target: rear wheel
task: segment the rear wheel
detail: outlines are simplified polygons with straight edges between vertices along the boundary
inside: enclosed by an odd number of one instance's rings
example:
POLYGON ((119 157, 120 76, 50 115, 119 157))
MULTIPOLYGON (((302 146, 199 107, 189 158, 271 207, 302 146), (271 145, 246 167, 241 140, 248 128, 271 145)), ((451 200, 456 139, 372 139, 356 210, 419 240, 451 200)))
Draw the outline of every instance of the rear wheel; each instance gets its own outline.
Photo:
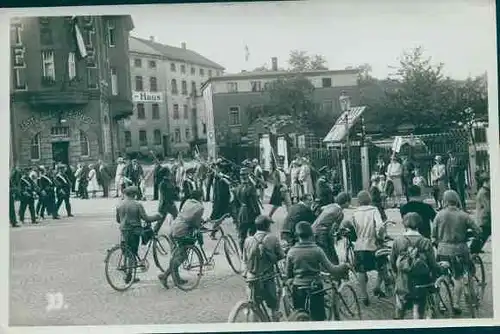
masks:
MULTIPOLYGON (((339 317, 344 319, 357 320, 362 320, 361 310, 358 298, 354 288, 349 284, 343 284, 338 291, 336 298, 336 302, 337 312, 339 317)), ((343 320, 341 319, 334 319, 337 320, 343 320)))
POLYGON ((476 311, 478 306, 476 294, 477 288, 477 282, 475 278, 469 274, 468 273, 467 284, 464 291, 464 293, 465 301, 470 312, 471 318, 476 318, 476 311))
POLYGON ((486 286, 485 270, 483 262, 480 256, 478 255, 473 255, 472 258, 472 262, 474 266, 474 277, 476 281, 476 285, 477 287, 476 291, 476 295, 478 303, 481 303, 484 297, 485 290, 486 286))
POLYGON ((451 289, 446 277, 442 276, 437 279, 435 284, 437 291, 432 294, 436 315, 437 318, 453 318, 453 299, 451 289))
POLYGON ((173 249, 172 244, 169 238, 165 235, 158 235, 153 241, 153 257, 156 266, 161 272, 165 272, 168 268, 170 260, 171 250, 173 249))
POLYGON ((201 279, 203 268, 203 259, 199 249, 193 245, 184 246, 175 247, 170 264, 172 271, 172 278, 175 286, 184 291, 190 291, 194 289, 198 286, 201 279), (178 265, 178 275, 174 269, 178 265))
POLYGON ((122 292, 128 289, 133 284, 136 274, 137 267, 135 255, 126 246, 116 245, 108 251, 105 260, 105 274, 107 282, 114 290, 122 292))
POLYGON ((223 235, 223 246, 225 255, 228 262, 232 270, 237 274, 241 274, 242 270, 242 264, 238 247, 235 241, 231 235, 223 235))
POLYGON ((303 311, 299 310, 292 312, 288 318, 288 321, 293 322, 306 322, 311 320, 309 314, 303 311))
POLYGON ((228 319, 228 323, 238 323, 259 322, 270 322, 267 318, 255 304, 249 301, 240 301, 234 306, 229 315, 228 319))

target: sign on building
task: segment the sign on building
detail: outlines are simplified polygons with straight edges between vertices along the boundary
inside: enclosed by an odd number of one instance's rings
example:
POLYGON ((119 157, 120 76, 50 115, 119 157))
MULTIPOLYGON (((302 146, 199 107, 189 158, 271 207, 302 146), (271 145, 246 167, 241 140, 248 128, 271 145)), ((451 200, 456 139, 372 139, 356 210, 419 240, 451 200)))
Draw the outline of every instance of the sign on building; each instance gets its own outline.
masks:
POLYGON ((133 102, 146 103, 154 103, 163 102, 163 96, 162 92, 150 92, 138 91, 134 91, 133 90, 132 95, 133 102))

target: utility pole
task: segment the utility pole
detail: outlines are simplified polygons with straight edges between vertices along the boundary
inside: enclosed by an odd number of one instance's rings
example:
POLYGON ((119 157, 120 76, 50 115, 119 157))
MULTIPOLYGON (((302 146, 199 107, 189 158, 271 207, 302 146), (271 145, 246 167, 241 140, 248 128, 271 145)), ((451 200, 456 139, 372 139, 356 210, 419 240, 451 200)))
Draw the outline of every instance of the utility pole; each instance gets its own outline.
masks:
POLYGON ((342 91, 339 100, 342 112, 345 112, 345 126, 346 148, 347 157, 346 162, 346 168, 345 168, 347 183, 346 189, 349 194, 353 193, 352 192, 352 187, 350 167, 351 165, 350 148, 349 123, 350 99, 347 95, 345 91, 342 91))

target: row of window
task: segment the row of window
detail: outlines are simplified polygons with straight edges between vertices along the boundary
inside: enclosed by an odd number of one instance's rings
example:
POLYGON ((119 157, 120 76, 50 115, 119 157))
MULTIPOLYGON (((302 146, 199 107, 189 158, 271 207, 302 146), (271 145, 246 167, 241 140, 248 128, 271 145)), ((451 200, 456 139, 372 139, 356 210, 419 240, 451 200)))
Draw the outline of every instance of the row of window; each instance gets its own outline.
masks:
MULTIPOLYGON (((148 138, 146 130, 139 130, 138 135, 139 133, 139 146, 144 147, 148 147, 148 138)), ((162 145, 162 135, 160 130, 156 129, 153 132, 153 145, 162 145)), ((171 140, 176 143, 180 143, 182 141, 181 134, 181 128, 174 128, 174 135, 171 140)), ((132 136, 131 131, 125 131, 125 143, 126 147, 132 147, 132 136)), ((191 129, 186 128, 184 133, 184 137, 185 141, 191 141, 191 129)))
MULTIPOLYGON (((138 103, 137 106, 137 119, 143 120, 146 119, 145 104, 141 103, 138 103)), ((151 105, 152 109, 152 114, 151 118, 154 120, 156 120, 160 119, 160 117, 159 104, 155 103, 151 105)))
MULTIPOLYGON (((134 61, 134 67, 138 68, 142 68, 142 59, 140 58, 135 58, 134 61)), ((148 60, 148 68, 151 69, 156 69, 157 66, 156 61, 152 60, 148 60)))
MULTIPOLYGON (((138 68, 142 68, 143 66, 143 60, 140 58, 134 58, 134 67, 138 68)), ((156 69, 157 67, 156 61, 152 60, 147 60, 148 65, 148 69, 156 69)), ((180 67, 180 71, 182 74, 186 74, 186 64, 182 64, 178 67, 180 67)), ((177 72, 177 66, 175 63, 171 63, 170 68, 171 72, 177 72)), ((192 75, 196 75, 196 69, 193 65, 190 69, 191 76, 192 75)), ((201 76, 205 76, 205 69, 201 68, 199 68, 199 75, 201 76)), ((208 69, 208 77, 212 77, 213 71, 210 69, 208 69)), ((223 73, 220 71, 216 71, 216 75, 219 76, 223 73)))
MULTIPOLYGON (((180 119, 180 115, 179 106, 178 104, 173 104, 173 119, 177 120, 180 119)), ((189 119, 189 110, 188 105, 184 104, 183 107, 183 118, 185 119, 189 119)), ((192 108, 191 111, 194 114, 192 115, 196 115, 196 108, 192 108)))
MULTIPOLYGON (((40 132, 31 139, 30 148, 30 159, 33 161, 37 161, 41 159, 41 143, 40 132)), ((88 137, 84 131, 80 130, 79 134, 80 152, 80 156, 84 157, 88 157, 90 154, 90 150, 88 137)), ((63 128, 51 128, 51 136, 62 136, 69 137, 69 127, 65 127, 63 128)))
MULTIPOLYGON (((263 86, 261 81, 250 81, 251 91, 254 92, 260 92, 268 89, 269 82, 265 82, 263 86)), ((227 91, 230 93, 237 93, 238 91, 238 83, 236 82, 229 82, 225 85, 227 86, 227 91)), ((325 88, 332 87, 332 79, 330 78, 322 78, 322 87, 325 88)))
MULTIPOLYGON (((135 76, 135 91, 144 91, 143 77, 141 76, 135 76)), ((149 77, 149 91, 154 92, 158 91, 157 78, 155 77, 149 77)), ((171 79, 171 92, 174 96, 178 94, 178 88, 176 79, 171 79)), ((187 81, 182 80, 181 85, 181 95, 188 95, 188 88, 187 81)), ((191 85, 191 95, 197 96, 197 91, 196 82, 192 80, 191 85)), ((202 82, 200 85, 200 91, 203 84, 202 82)))

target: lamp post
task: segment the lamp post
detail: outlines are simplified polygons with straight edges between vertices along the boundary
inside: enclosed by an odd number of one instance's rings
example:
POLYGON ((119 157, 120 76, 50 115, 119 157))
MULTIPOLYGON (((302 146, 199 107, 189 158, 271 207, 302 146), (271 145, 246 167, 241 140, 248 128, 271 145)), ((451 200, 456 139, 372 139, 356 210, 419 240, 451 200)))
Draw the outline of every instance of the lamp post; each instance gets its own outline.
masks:
POLYGON ((346 174, 347 184, 346 189, 348 193, 351 193, 351 186, 352 188, 351 179, 351 174, 349 169, 350 167, 350 148, 349 125, 349 118, 350 102, 350 98, 345 91, 342 91, 339 98, 340 106, 343 113, 345 112, 345 126, 346 148, 347 155, 346 168, 346 174))

